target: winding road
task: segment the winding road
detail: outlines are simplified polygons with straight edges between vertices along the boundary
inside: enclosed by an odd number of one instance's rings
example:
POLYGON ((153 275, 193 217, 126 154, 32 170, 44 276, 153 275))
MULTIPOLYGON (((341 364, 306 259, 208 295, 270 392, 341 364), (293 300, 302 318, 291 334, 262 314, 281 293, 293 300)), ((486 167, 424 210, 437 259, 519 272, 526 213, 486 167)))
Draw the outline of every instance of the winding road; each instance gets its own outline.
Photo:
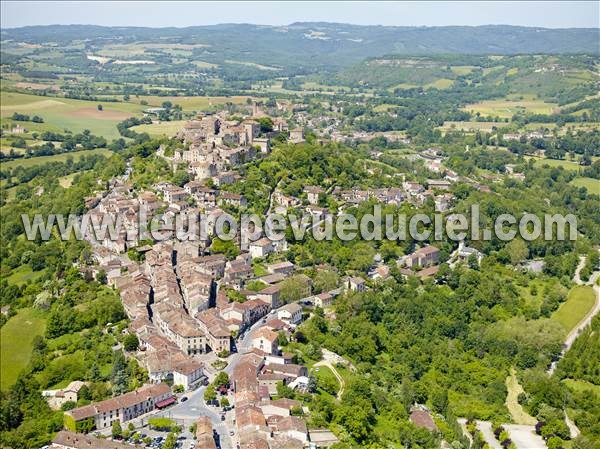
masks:
POLYGON ((596 300, 594 305, 590 311, 586 315, 568 334, 563 344, 563 349, 557 360, 553 361, 546 373, 551 376, 554 372, 558 363, 565 355, 581 332, 588 326, 589 326, 592 320, 600 311, 600 286, 596 285, 596 281, 600 275, 600 271, 595 271, 587 282, 582 281, 580 277, 580 273, 586 262, 586 257, 581 255, 579 263, 574 275, 573 280, 577 285, 582 285, 592 286, 594 291, 596 300))

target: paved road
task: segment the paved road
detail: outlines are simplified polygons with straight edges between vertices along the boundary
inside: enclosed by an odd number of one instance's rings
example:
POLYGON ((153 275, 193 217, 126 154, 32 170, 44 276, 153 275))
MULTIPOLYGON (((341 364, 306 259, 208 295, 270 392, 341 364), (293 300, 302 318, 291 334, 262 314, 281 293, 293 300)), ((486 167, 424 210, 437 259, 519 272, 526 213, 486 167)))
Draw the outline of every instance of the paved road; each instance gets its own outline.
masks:
POLYGON ((493 431, 492 427, 492 423, 487 421, 476 421, 476 425, 478 430, 480 431, 484 438, 487 444, 493 449, 502 449, 501 445, 496 438, 493 431))
MULTIPOLYGON (((220 437, 222 449, 233 449, 233 445, 232 440, 229 434, 230 430, 237 430, 232 427, 232 420, 221 421, 221 407, 207 406, 204 400, 204 391, 208 388, 203 386, 194 391, 187 394, 188 400, 184 402, 180 402, 167 410, 157 413, 158 416, 163 416, 173 418, 185 423, 186 427, 192 424, 200 416, 208 416, 220 437)), ((235 367, 239 362, 240 356, 250 348, 251 333, 263 324, 261 319, 248 330, 244 334, 243 338, 237 342, 237 352, 233 354, 229 357, 228 366, 223 370, 229 375, 231 375, 235 367)), ((227 412, 228 415, 234 413, 234 410, 227 412)))
POLYGON ((507 431, 511 439, 518 449, 548 449, 542 437, 536 434, 534 426, 510 424, 505 424, 504 427, 507 431))
MULTIPOLYGON (((185 430, 196 421, 199 416, 208 416, 214 428, 219 435, 222 449, 233 449, 229 434, 229 430, 220 417, 220 407, 207 406, 203 398, 206 387, 201 387, 194 391, 187 394, 188 400, 184 402, 180 402, 172 407, 156 413, 156 416, 162 416, 177 420, 178 423, 182 423, 185 430)), ((232 411, 227 413, 233 413, 232 411)))
POLYGON ((570 437, 573 439, 578 437, 580 435, 580 431, 574 422, 568 416, 566 411, 564 411, 565 421, 566 424, 569 429, 570 433, 570 437))

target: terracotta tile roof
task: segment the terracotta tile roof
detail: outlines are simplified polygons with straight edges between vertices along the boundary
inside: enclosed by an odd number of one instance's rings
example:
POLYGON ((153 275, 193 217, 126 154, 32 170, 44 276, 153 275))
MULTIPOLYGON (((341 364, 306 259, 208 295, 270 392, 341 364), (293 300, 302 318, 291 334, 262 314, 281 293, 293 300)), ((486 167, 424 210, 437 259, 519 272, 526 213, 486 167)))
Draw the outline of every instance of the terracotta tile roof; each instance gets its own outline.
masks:
POLYGON ((94 416, 99 413, 103 413, 122 408, 127 408, 170 392, 170 387, 166 384, 162 383, 160 384, 151 384, 145 385, 138 389, 128 393, 96 403, 73 409, 68 412, 76 421, 94 416))
POLYGON ((427 411, 423 410, 413 410, 410 416, 411 421, 415 426, 425 428, 431 431, 438 431, 437 427, 431 416, 427 411))
POLYGON ((63 431, 58 432, 52 441, 53 445, 51 448, 62 446, 63 447, 82 449, 140 449, 144 446, 136 445, 131 445, 106 439, 96 438, 92 436, 63 430, 63 431))

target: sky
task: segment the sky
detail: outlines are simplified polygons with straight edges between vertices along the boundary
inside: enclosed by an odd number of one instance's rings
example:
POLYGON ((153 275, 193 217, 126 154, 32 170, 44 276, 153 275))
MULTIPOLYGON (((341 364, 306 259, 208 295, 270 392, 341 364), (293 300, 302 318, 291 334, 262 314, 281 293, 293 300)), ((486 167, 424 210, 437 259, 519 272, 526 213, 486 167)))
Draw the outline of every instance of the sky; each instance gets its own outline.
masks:
POLYGON ((501 24, 557 28, 581 27, 590 28, 600 28, 600 1, 525 1, 521 2, 499 1, 478 2, 468 1, 408 2, 250 2, 194 2, 190 1, 148 2, 137 1, 105 2, 1 1, 1 27, 6 28, 33 25, 68 24, 87 24, 117 26, 179 27, 225 23, 247 23, 271 25, 285 25, 300 21, 322 21, 369 25, 424 26, 501 24))

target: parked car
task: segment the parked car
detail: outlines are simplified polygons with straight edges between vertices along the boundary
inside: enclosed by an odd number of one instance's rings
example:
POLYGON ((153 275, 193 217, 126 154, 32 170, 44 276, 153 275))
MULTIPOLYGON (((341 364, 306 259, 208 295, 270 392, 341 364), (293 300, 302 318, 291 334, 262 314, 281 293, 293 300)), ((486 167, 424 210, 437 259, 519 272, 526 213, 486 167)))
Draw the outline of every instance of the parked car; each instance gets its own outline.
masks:
POLYGON ((181 396, 180 402, 184 402, 188 400, 188 397, 187 396, 183 396, 182 398, 181 396))

